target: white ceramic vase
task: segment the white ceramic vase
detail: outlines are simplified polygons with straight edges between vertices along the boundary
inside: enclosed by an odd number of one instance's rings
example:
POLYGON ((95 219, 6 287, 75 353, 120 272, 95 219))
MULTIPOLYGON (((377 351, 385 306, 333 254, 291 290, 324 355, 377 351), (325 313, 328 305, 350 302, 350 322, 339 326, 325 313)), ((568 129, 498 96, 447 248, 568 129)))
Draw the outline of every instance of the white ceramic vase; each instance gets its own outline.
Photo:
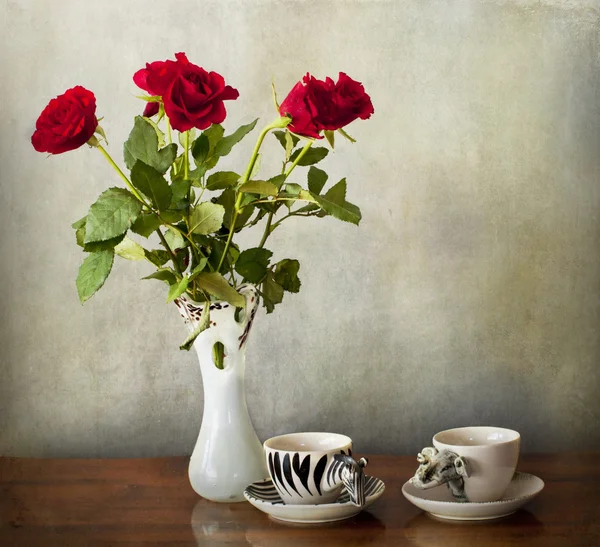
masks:
MULTIPOLYGON (((246 309, 236 321, 235 314, 236 308, 224 302, 210 302, 210 327, 198 336, 194 344, 199 360, 204 390, 204 410, 200 432, 189 463, 189 479, 192 487, 201 497, 218 502, 245 502, 243 491, 249 484, 268 477, 263 447, 255 432, 248 412, 245 393, 245 345, 258 305, 258 297, 255 287, 247 285, 240 288, 239 292, 246 298, 246 309), (224 346, 224 368, 218 369, 213 359, 213 346, 220 341, 224 346)), ((176 304, 190 331, 198 324, 204 303, 196 303, 187 298, 183 297, 176 300, 176 304)))

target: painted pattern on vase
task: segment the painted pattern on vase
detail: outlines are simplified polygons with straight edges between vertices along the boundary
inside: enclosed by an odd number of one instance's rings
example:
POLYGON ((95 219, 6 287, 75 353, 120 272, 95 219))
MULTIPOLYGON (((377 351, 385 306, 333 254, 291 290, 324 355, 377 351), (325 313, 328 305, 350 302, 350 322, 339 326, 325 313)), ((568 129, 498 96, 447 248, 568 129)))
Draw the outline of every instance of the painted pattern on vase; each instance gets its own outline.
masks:
MULTIPOLYGON (((243 494, 245 487, 268 476, 263 447, 255 432, 248 412, 245 393, 245 351, 247 339, 258 308, 259 299, 255 286, 245 285, 238 290, 246 298, 246 308, 240 312, 236 321, 236 308, 225 302, 210 302, 210 327, 198 335, 194 343, 200 365, 204 390, 204 411, 199 435, 191 457, 188 472, 192 488, 201 496, 212 501, 225 502, 245 501, 243 494), (217 368, 213 356, 213 347, 219 341, 224 347, 223 369, 217 368)), ((197 303, 184 296, 174 300, 191 333, 195 329, 200 319, 205 303, 197 303)))

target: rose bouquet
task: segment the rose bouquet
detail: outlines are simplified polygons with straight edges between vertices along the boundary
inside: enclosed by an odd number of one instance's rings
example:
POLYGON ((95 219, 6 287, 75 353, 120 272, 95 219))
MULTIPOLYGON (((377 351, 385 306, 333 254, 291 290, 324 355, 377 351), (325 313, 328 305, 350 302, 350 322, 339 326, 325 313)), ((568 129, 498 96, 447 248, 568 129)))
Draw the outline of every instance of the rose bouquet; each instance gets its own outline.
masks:
MULTIPOLYGON (((169 285, 167 303, 185 294, 197 303, 221 299, 239 308, 246 302, 236 289, 244 282, 255 284, 268 314, 282 301, 285 292, 299 292, 299 261, 289 258, 272 262, 273 253, 265 247, 269 235, 290 217, 332 217, 358 225, 361 215, 359 208, 346 200, 345 178, 326 189, 328 174, 314 165, 328 156, 328 147, 313 145, 324 138, 333 149, 335 130, 353 142, 343 128, 353 120, 370 118, 374 108, 362 85, 341 72, 336 83, 328 77, 324 82, 307 74, 279 105, 273 88, 273 97, 279 117, 262 129, 244 171, 214 169, 257 124, 258 119, 226 135, 222 123, 226 117, 225 101, 237 100, 239 92, 225 83, 223 76, 190 63, 184 53, 178 53, 175 60, 156 61, 136 72, 132 80, 147 94, 140 97, 147 103, 142 116, 136 116, 133 128, 123 148, 123 158, 130 175, 126 175, 105 149, 106 135, 96 116, 96 99, 92 92, 78 85, 50 101, 38 119, 31 143, 37 151, 59 154, 87 145, 100 151, 122 179, 124 187, 108 187, 90 207, 87 215, 73 224, 77 243, 86 254, 76 280, 80 302, 85 302, 104 284, 111 271, 115 255, 127 260, 148 260, 157 270, 143 279, 157 279, 169 285), (265 138, 271 131, 283 147, 281 172, 260 176, 260 149, 265 138), (233 241, 236 233, 264 222, 263 234, 254 247, 242 249, 233 241), (305 185, 289 179, 298 166, 309 166, 305 185), (160 248, 152 248, 151 235, 156 234, 160 248)), ((203 306, 202 318, 181 348, 189 349, 197 335, 210 326, 210 306, 203 306)))

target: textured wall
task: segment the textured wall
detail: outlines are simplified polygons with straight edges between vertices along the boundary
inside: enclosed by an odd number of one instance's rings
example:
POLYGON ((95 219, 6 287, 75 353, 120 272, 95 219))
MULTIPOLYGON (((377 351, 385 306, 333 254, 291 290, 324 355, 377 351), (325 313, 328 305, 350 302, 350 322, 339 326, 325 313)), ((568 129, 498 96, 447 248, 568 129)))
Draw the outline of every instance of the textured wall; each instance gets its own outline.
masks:
MULTIPOLYGON (((359 144, 341 143, 325 166, 333 178, 348 175, 350 200, 363 207, 361 228, 326 218, 286 225, 272 237, 275 258, 298 257, 304 286, 271 316, 260 315, 248 347, 248 403, 260 438, 297 430, 333 430, 352 435, 358 451, 411 453, 427 443, 434 431, 465 424, 498 424, 522 431, 525 451, 600 448, 600 315, 600 1, 277 1, 64 1, 0 0, 0 66, 0 144, 2 260, 0 266, 0 454, 56 456, 144 456, 191 453, 202 415, 202 386, 195 355, 177 350, 185 332, 174 306, 166 306, 164 285, 138 280, 152 270, 149 265, 118 261, 106 286, 82 308, 73 283, 82 257, 70 226, 104 188, 119 181, 97 151, 86 149, 50 159, 34 152, 29 143, 36 117, 50 98, 77 83, 94 90, 115 157, 141 107, 130 76, 147 61, 166 58, 183 49, 193 61, 221 73, 242 93, 239 100, 228 105, 230 130, 258 115, 265 124, 271 119, 270 77, 284 94, 308 69, 320 78, 344 70, 365 84, 375 104, 376 116, 349 128, 359 144)), ((238 167, 253 145, 249 137, 226 165, 238 167)), ((258 232, 245 239, 256 243, 258 232)))

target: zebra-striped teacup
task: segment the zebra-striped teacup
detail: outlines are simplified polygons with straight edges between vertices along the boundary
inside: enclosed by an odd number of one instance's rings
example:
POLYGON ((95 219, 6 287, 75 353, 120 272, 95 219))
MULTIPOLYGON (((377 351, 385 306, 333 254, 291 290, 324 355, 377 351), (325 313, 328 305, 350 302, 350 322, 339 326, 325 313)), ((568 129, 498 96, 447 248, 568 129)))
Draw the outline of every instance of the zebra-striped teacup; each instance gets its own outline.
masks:
POLYGON ((268 439, 264 444, 269 474, 282 499, 285 504, 324 504, 334 502, 339 496, 344 485, 353 503, 359 507, 365 504, 363 468, 368 464, 366 459, 362 458, 357 462, 352 457, 352 440, 345 435, 330 433, 293 433, 268 439))

